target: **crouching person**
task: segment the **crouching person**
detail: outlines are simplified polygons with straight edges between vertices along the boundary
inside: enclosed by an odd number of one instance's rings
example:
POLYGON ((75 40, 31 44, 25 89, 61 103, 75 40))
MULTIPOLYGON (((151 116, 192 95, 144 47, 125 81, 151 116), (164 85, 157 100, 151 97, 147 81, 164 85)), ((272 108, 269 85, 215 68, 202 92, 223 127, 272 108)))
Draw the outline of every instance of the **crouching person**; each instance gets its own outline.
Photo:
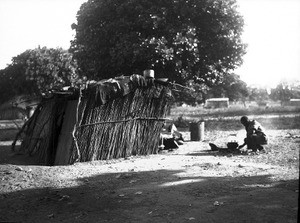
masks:
POLYGON ((266 145, 267 143, 267 138, 264 130, 260 123, 255 120, 249 120, 247 116, 242 116, 240 122, 241 120, 242 125, 244 125, 246 132, 246 137, 244 140, 244 144, 239 146, 239 149, 243 148, 246 144, 247 145, 247 149, 252 149, 253 152, 256 152, 257 150, 262 151, 264 151, 264 149, 263 145, 266 145))

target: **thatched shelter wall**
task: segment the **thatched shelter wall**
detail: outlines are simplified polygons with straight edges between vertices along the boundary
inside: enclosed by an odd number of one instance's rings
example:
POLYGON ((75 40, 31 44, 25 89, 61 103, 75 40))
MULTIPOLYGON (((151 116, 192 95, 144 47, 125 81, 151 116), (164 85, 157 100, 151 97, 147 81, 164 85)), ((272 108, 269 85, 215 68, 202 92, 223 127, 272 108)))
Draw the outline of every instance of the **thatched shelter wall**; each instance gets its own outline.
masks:
POLYGON ((25 134, 24 138, 21 145, 21 150, 31 155, 35 155, 41 163, 48 164, 52 165, 54 160, 56 149, 56 144, 55 142, 59 134, 59 128, 62 122, 62 117, 65 106, 65 99, 58 99, 56 98, 52 100, 43 101, 37 108, 34 114, 25 124, 22 129, 25 134))
POLYGON ((130 77, 123 77, 116 79, 99 82, 90 83, 85 89, 81 89, 80 93, 76 92, 69 95, 60 93, 50 99, 44 100, 30 119, 24 131, 26 136, 22 144, 21 149, 30 154, 38 156, 41 162, 50 165, 56 165, 69 164, 79 161, 103 160, 115 158, 125 157, 133 155, 144 155, 156 153, 158 149, 159 137, 172 98, 170 89, 167 83, 141 77, 142 76, 134 75, 130 77))

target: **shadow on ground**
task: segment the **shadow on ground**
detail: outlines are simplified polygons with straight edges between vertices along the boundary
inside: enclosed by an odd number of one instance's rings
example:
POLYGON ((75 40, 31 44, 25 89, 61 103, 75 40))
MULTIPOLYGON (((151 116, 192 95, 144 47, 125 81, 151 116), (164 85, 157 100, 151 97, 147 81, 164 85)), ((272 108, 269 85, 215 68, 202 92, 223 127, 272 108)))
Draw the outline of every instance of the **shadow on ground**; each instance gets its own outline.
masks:
POLYGON ((17 152, 20 146, 16 146, 16 148, 15 152, 11 150, 11 143, 5 143, 5 145, 1 145, 0 148, 0 165, 3 164, 22 165, 40 165, 40 164, 35 157, 27 155, 28 154, 18 154, 17 152))
POLYGON ((236 151, 228 150, 224 148, 219 151, 205 150, 203 150, 195 152, 188 153, 185 155, 190 156, 225 156, 229 157, 234 156, 246 156, 249 154, 244 154, 239 151, 236 151))
POLYGON ((19 189, 19 191, 0 195, 0 222, 7 222, 127 222, 181 222, 225 222, 296 222, 297 216, 298 194, 298 180, 273 182, 270 175, 247 177, 180 177, 181 170, 161 170, 157 171, 135 172, 116 173, 97 175, 91 177, 74 179, 78 186, 55 188, 19 189))

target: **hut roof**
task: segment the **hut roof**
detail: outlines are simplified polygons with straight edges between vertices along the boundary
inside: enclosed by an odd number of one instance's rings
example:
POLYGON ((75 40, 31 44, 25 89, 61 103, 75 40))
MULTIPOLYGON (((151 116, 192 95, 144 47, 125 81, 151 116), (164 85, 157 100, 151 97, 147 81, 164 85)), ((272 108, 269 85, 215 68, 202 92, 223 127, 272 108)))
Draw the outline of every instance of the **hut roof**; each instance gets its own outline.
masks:
POLYGON ((62 91, 53 91, 44 98, 51 98, 56 95, 65 95, 73 99, 78 98, 80 94, 80 89, 83 97, 87 98, 88 97, 94 97, 95 102, 99 105, 104 104, 112 100, 126 95, 132 92, 138 88, 148 88, 156 84, 166 86, 171 84, 165 79, 143 78, 145 77, 135 74, 129 76, 121 76, 109 79, 102 80, 98 81, 87 81, 85 85, 81 89, 65 87, 62 91))

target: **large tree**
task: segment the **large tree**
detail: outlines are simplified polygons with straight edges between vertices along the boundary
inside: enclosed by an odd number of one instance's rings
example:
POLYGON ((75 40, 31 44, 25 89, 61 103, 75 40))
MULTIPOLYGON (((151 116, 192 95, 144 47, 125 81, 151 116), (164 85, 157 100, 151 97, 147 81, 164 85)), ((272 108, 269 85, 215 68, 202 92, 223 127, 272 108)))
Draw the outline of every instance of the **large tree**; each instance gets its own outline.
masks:
POLYGON ((279 100, 283 103, 288 101, 293 98, 300 98, 300 81, 298 80, 289 80, 291 81, 286 80, 282 80, 276 87, 277 88, 272 89, 270 96, 273 100, 279 100))
POLYGON ((81 72, 91 78, 96 79, 110 78, 122 74, 129 75, 133 73, 140 73, 145 69, 154 68, 157 77, 166 77, 179 83, 185 84, 191 81, 201 84, 212 84, 218 81, 223 75, 241 65, 246 45, 242 43, 241 38, 244 22, 242 17, 237 10, 236 0, 89 0, 81 6, 77 14, 77 24, 73 24, 72 28, 77 32, 71 44, 71 48, 78 63, 81 72))
POLYGON ((73 57, 73 55, 67 51, 61 48, 56 49, 43 47, 39 47, 32 50, 28 50, 13 58, 11 63, 4 69, 0 71, 0 94, 1 92, 0 102, 8 99, 13 96, 22 94, 35 95, 40 95, 54 89, 58 90, 67 85, 75 85, 79 79, 77 75, 77 64, 73 57))
POLYGON ((214 97, 228 97, 230 101, 235 101, 240 100, 245 101, 249 94, 250 93, 246 83, 240 79, 239 75, 237 75, 233 73, 229 74, 225 74, 220 82, 214 86, 213 85, 206 96, 207 98, 214 97))
POLYGON ((266 88, 256 87, 250 87, 249 90, 249 99, 250 101, 263 102, 267 101, 269 98, 268 90, 266 88))

